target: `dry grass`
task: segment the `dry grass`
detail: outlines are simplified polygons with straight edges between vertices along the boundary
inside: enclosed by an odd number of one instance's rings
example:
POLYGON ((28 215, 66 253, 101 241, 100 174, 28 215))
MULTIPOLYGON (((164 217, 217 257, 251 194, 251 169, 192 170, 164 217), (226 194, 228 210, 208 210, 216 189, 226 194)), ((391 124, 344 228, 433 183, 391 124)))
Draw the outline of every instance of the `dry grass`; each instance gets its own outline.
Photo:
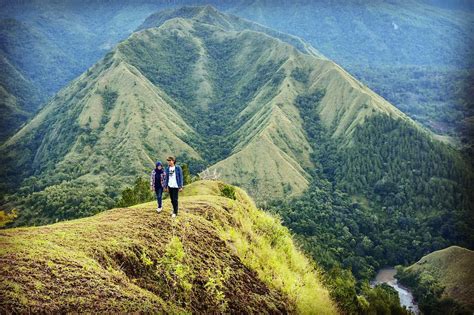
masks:
POLYGON ((433 278, 438 280, 441 285, 445 287, 443 295, 454 299, 463 303, 474 309, 474 275, 473 271, 474 261, 474 251, 469 250, 458 246, 452 246, 445 249, 436 251, 421 258, 418 262, 407 268, 407 271, 418 273, 425 273, 430 274, 433 278))
POLYGON ((169 200, 164 201, 164 213, 156 214, 154 202, 127 208, 109 210, 92 217, 45 226, 4 230, 0 231, 0 306, 3 312, 96 312, 129 312, 133 311, 166 313, 227 311, 240 313, 259 312, 300 312, 335 313, 335 308, 311 264, 293 245, 290 234, 275 219, 255 208, 252 200, 241 189, 236 189, 237 200, 233 200, 220 196, 223 184, 219 182, 201 181, 188 186, 180 196, 181 212, 176 220, 171 219, 169 200))

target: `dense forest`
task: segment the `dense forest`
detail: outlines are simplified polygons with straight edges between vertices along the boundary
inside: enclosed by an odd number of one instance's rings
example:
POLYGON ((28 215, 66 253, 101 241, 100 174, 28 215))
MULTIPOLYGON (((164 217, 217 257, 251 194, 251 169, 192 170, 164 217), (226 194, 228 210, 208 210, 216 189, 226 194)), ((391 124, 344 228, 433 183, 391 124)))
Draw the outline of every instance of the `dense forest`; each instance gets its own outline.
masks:
MULTIPOLYGON (((291 228, 303 248, 315 258, 332 277, 330 281, 349 285, 355 283, 356 292, 362 292, 362 284, 373 277, 378 269, 385 266, 412 263, 429 252, 455 244, 472 248, 474 244, 472 227, 474 226, 472 192, 472 172, 468 163, 454 150, 441 142, 430 140, 423 131, 406 122, 379 115, 374 116, 362 127, 356 129, 350 143, 343 143, 328 136, 328 131, 321 126, 317 110, 319 102, 324 95, 324 91, 317 91, 312 94, 298 97, 296 103, 305 121, 306 129, 314 150, 313 159, 317 166, 311 186, 302 196, 273 202, 268 209, 280 215, 285 225, 291 228), (352 273, 358 281, 351 280, 352 273)), ((345 302, 351 295, 346 292, 336 298, 345 302)))

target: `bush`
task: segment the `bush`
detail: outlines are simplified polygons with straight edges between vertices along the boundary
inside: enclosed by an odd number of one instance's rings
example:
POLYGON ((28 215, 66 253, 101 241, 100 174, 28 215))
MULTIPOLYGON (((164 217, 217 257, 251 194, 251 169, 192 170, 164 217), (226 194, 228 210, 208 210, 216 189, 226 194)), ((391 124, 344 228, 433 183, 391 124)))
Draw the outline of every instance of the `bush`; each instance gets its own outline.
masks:
POLYGON ((227 198, 235 200, 236 199, 235 192, 235 188, 232 186, 224 184, 222 188, 221 186, 221 195, 227 198))
POLYGON ((135 180, 134 186, 126 189, 122 191, 121 197, 117 204, 117 207, 126 207, 146 202, 153 200, 154 197, 152 192, 150 191, 149 184, 147 181, 140 177, 135 180))

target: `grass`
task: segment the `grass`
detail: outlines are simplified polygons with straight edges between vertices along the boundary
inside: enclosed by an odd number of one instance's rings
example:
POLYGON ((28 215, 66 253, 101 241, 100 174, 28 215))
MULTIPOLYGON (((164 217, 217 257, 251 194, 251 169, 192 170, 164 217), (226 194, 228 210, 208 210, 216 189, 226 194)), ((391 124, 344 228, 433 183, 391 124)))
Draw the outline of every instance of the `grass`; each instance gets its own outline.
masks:
POLYGON ((443 294, 444 297, 450 297, 467 305, 471 308, 474 308, 474 274, 471 267, 474 265, 474 251, 456 246, 452 246, 445 249, 433 252, 423 257, 416 263, 407 268, 406 271, 418 274, 424 273, 431 276, 438 281, 441 285, 445 287, 443 294))
POLYGON ((180 196, 180 213, 176 220, 171 219, 169 199, 164 201, 164 212, 157 214, 155 201, 127 208, 112 209, 91 217, 39 227, 17 228, 0 231, 0 308, 5 311, 24 312, 124 312, 183 313, 236 312, 240 313, 271 312, 291 312, 329 314, 337 311, 321 283, 316 268, 296 248, 287 229, 281 226, 278 220, 256 208, 252 200, 241 189, 235 188, 235 200, 220 195, 227 186, 221 182, 200 181, 187 186, 180 196))

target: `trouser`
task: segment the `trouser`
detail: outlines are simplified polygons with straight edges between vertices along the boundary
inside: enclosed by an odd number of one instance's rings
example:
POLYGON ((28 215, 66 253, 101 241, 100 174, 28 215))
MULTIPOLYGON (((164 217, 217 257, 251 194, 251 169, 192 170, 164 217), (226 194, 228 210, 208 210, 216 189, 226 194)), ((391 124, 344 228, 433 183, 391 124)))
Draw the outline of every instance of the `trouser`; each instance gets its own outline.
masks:
POLYGON ((177 215, 178 213, 178 195, 179 189, 177 188, 171 188, 170 186, 169 191, 169 193, 171 201, 173 208, 173 213, 177 215))
POLYGON ((157 201, 158 205, 158 208, 162 208, 162 200, 163 188, 156 188, 155 191, 157 201))

